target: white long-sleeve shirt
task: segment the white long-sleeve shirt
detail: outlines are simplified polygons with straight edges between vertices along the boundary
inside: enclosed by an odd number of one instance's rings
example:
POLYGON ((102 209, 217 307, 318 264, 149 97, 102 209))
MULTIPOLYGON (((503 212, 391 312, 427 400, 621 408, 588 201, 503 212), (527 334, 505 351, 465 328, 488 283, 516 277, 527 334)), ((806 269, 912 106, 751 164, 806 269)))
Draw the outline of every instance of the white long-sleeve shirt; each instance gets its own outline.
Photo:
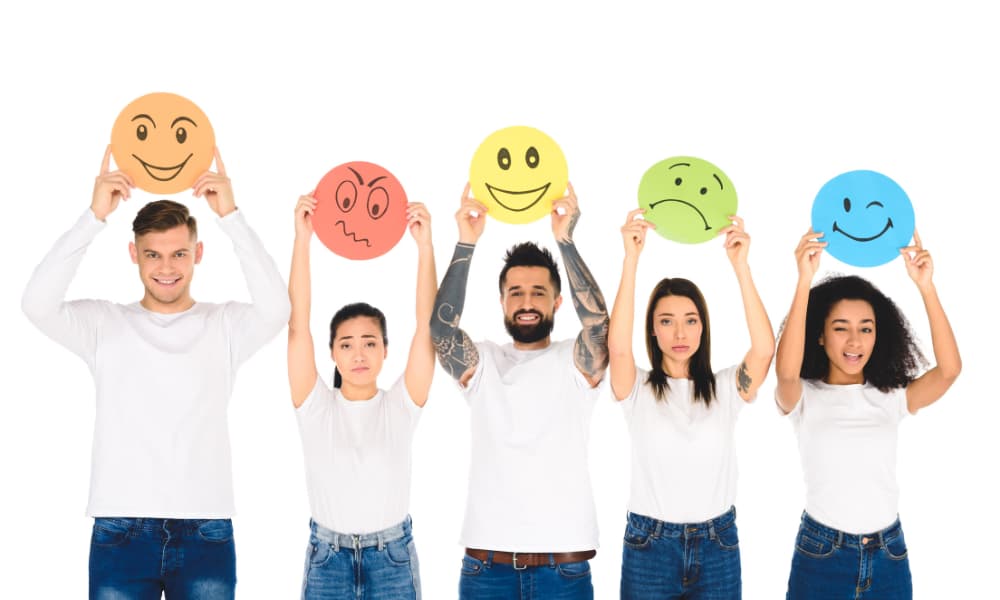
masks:
POLYGON ((151 312, 137 302, 125 305, 99 300, 63 300, 89 244, 105 225, 88 209, 72 229, 63 235, 34 271, 21 301, 24 312, 41 331, 82 358, 94 376, 97 400, 88 515, 98 517, 229 518, 234 512, 231 460, 226 412, 237 368, 286 325, 290 310, 287 289, 274 262, 238 210, 217 221, 229 235, 247 281, 252 303, 196 303, 186 311, 170 314, 151 312))

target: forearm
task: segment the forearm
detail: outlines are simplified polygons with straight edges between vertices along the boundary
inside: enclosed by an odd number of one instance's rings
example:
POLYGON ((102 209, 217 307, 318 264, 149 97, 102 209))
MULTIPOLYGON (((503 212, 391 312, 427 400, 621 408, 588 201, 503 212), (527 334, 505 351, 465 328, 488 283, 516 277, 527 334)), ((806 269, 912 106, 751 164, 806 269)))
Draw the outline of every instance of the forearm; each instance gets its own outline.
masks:
POLYGON ((804 356, 806 314, 808 303, 809 289, 809 282, 800 279, 797 285, 794 298, 777 345, 775 371, 779 380, 799 380, 804 356))
POLYGON ((927 314, 930 326, 933 350, 936 364, 944 378, 951 380, 956 379, 962 369, 962 361, 957 345, 957 341, 936 291, 935 286, 931 283, 920 290, 927 314))
POLYGON ((452 259, 435 297, 430 323, 430 333, 439 360, 443 368, 455 379, 460 381, 478 365, 479 357, 478 352, 466 333, 458 327, 464 307, 466 289, 470 265, 475 246, 459 242, 456 246, 452 259))
POLYGON ((64 298, 89 245, 98 233, 105 227, 105 223, 97 219, 89 208, 71 229, 62 235, 32 273, 22 297, 22 309, 29 319, 37 324, 58 314, 64 302, 64 298))
POLYGON ((306 237, 296 237, 294 242, 289 280, 288 293, 291 306, 289 324, 289 336, 297 332, 309 330, 311 314, 311 290, 310 239, 306 237))
POLYGON ((632 358, 632 350, 634 319, 635 287, 637 259, 627 257, 624 262, 620 282, 610 318, 608 334, 608 345, 609 353, 613 360, 615 357, 632 358))
POLYGON ((748 266, 736 273, 741 293, 751 346, 749 353, 756 359, 765 362, 765 371, 775 352, 775 341, 773 328, 765 308, 754 283, 748 266))
POLYGON ((273 259, 267 252, 261 240, 245 221, 241 211, 237 210, 218 220, 220 226, 231 239, 234 245, 234 250, 240 263, 251 299, 253 310, 262 322, 279 327, 288 320, 290 309, 289 298, 284 281, 273 259))
POLYGON ((585 374, 596 375, 608 366, 608 338, 609 316, 604 298, 595 280, 580 256, 575 244, 571 240, 558 242, 569 282, 573 304, 583 328, 578 338, 576 348, 576 364, 585 374))

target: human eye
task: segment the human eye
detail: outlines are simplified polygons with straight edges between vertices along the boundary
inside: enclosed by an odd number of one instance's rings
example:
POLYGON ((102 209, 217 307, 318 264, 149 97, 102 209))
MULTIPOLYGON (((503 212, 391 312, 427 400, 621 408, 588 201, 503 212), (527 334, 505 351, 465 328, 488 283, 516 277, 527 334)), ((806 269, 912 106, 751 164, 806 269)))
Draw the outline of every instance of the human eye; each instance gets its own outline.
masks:
POLYGON ((696 318, 690 318, 687 320, 687 324, 692 326, 697 324, 697 322, 698 322, 696 318))
POLYGON ((660 320, 660 325, 663 326, 667 326, 671 324, 673 322, 669 319, 667 319, 665 318, 660 320))
POLYGON ((366 347, 370 348, 374 348, 376 345, 377 344, 373 341, 369 341, 366 343, 366 347))

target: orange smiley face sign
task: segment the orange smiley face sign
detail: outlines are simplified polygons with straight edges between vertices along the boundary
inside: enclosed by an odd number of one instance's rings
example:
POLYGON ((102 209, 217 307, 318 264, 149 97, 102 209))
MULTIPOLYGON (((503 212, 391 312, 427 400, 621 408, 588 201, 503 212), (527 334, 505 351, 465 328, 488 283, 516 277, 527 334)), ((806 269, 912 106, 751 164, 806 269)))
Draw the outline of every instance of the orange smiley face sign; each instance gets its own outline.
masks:
POLYGON ((209 169, 213 159, 215 144, 214 131, 207 117, 193 102, 179 95, 168 93, 153 93, 138 98, 125 107, 116 120, 112 130, 111 140, 112 154, 118 167, 132 178, 138 188, 157 194, 170 194, 189 189, 200 175, 209 169))

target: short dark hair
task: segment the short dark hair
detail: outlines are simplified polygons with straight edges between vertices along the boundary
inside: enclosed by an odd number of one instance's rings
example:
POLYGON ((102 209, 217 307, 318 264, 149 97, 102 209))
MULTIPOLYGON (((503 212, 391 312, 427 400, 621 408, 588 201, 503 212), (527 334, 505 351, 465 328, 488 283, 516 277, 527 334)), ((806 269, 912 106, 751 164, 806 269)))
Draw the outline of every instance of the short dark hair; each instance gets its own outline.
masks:
MULTIPOLYGON (((332 349, 334 344, 338 327, 344 322, 357 317, 367 317, 375 319, 378 323, 382 334, 383 345, 388 346, 386 317, 383 312, 377 308, 362 302, 348 304, 339 309, 332 318, 330 325, 329 347, 332 349)), ((334 388, 340 388, 342 383, 342 379, 338 369, 335 368, 334 377, 334 388)))
POLYGON ((711 353, 710 340, 710 321, 706 302, 699 288, 692 281, 682 278, 664 278, 656 285, 651 293, 647 307, 645 323, 645 340, 651 368, 646 382, 651 386, 657 400, 665 400, 669 389, 667 375, 663 369, 663 353, 660 349, 654 334, 654 322, 656 305, 661 298, 672 296, 682 296, 691 300, 695 306, 702 323, 702 330, 698 349, 690 358, 688 364, 688 374, 694 385, 694 401, 703 401, 707 407, 716 395, 716 381, 710 362, 711 353))
POLYGON ((185 205, 169 200, 157 200, 147 204, 139 210, 133 222, 132 228, 136 238, 150 232, 163 232, 182 225, 187 226, 192 237, 197 238, 197 223, 195 218, 191 216, 188 209, 185 205))
POLYGON ((829 358, 818 340, 824 331, 825 322, 833 306, 841 300, 862 300, 872 307, 875 317, 875 343, 870 357, 863 370, 864 380, 883 392, 907 386, 916 376, 921 366, 926 366, 927 362, 916 343, 907 321, 895 303, 871 283, 863 278, 856 276, 833 275, 824 279, 810 290, 806 318, 803 361, 799 376, 804 379, 825 379, 829 370, 829 358))
POLYGON ((550 279, 557 296, 561 293, 561 281, 558 267, 549 249, 541 248, 533 242, 524 242, 515 245, 508 249, 504 258, 504 265, 499 276, 499 290, 503 296, 506 274, 512 267, 544 267, 549 271, 550 279))

